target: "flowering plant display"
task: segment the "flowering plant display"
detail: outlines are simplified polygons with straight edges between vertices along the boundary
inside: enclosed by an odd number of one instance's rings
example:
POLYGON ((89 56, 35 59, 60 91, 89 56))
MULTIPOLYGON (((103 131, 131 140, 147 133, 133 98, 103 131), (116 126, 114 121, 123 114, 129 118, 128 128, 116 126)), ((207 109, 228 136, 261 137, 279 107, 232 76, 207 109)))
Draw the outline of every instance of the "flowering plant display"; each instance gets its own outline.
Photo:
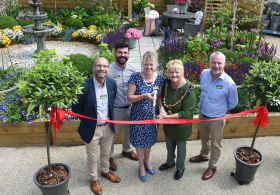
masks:
POLYGON ((127 17, 123 17, 121 21, 121 25, 122 25, 124 29, 135 28, 139 26, 139 16, 135 16, 133 17, 132 15, 132 18, 127 17))
POLYGON ((7 48, 11 42, 17 42, 21 40, 21 38, 23 35, 22 31, 19 28, 19 26, 15 26, 17 27, 13 30, 14 29, 5 29, 1 31, 0 30, 0 34, 2 41, 0 41, 3 46, 4 44, 7 48))
POLYGON ((179 5, 190 5, 191 4, 191 0, 176 0, 176 3, 179 5))
POLYGON ((35 40, 33 36, 27 35, 29 36, 22 36, 21 41, 21 43, 25 44, 23 45, 31 44, 35 42, 35 40))
POLYGON ((10 45, 11 41, 8 36, 7 36, 0 31, 0 45, 5 45, 3 46, 8 47, 10 45))
POLYGON ((91 40, 95 40, 97 39, 96 36, 98 32, 97 30, 97 26, 96 25, 92 25, 87 29, 88 28, 83 28, 76 31, 72 34, 72 37, 75 38, 82 38, 91 40))
POLYGON ((153 8, 155 7, 154 4, 150 3, 149 0, 134 0, 133 2, 133 6, 132 8, 134 13, 137 14, 141 14, 141 16, 142 16, 146 15, 144 13, 144 8, 148 7, 153 8))
POLYGON ((12 96, 9 100, 0 102, 0 121, 5 123, 5 122, 17 124, 22 121, 28 121, 29 125, 33 123, 33 119, 37 118, 37 114, 33 111, 29 114, 31 115, 27 115, 27 110, 23 103, 22 99, 21 99, 17 96, 12 96))
POLYGON ((129 39, 132 39, 137 38, 135 39, 140 40, 142 37, 142 33, 140 32, 141 31, 135 28, 129 28, 126 32, 126 33, 125 37, 129 39))

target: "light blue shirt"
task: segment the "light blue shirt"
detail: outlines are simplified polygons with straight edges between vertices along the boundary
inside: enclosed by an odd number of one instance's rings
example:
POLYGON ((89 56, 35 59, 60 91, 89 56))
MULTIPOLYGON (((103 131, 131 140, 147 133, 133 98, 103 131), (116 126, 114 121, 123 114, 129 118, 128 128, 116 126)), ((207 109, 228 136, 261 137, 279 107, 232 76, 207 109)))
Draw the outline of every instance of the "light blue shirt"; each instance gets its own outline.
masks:
POLYGON ((127 100, 128 81, 133 73, 137 71, 136 70, 131 64, 126 63, 126 65, 124 69, 123 69, 116 64, 116 62, 115 62, 111 64, 110 65, 110 70, 106 77, 108 77, 115 80, 117 85, 117 92, 116 97, 114 101, 114 106, 118 107, 122 107, 130 105, 130 104, 127 100))
POLYGON ((235 83, 229 75, 227 75, 223 70, 223 72, 218 79, 213 82, 212 81, 212 73, 211 69, 207 69, 203 70, 200 77, 201 93, 200 101, 198 106, 200 113, 201 113, 209 117, 221 117, 225 115, 227 111, 228 110, 232 110, 236 106, 238 102, 238 98, 237 87, 235 83))
MULTIPOLYGON (((97 119, 110 120, 109 113, 109 105, 107 92, 106 81, 105 79, 103 87, 102 89, 101 86, 98 82, 95 77, 93 77, 93 81, 94 83, 96 96, 97 104, 97 119)), ((97 125, 99 125, 105 123, 105 122, 97 120, 97 125)))

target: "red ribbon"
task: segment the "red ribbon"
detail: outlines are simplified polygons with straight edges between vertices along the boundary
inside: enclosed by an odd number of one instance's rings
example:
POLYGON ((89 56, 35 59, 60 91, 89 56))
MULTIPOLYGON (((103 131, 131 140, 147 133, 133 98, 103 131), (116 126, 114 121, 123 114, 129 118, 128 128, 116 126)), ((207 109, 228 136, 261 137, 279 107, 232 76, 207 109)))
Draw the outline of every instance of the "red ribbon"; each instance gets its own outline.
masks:
POLYGON ((257 111, 258 113, 253 125, 257 126, 258 121, 261 120, 261 128, 265 125, 269 126, 268 121, 268 117, 267 117, 269 113, 265 106, 262 106, 257 108, 226 116, 213 119, 205 120, 199 120, 179 119, 157 119, 153 120, 153 119, 148 120, 132 121, 107 120, 97 119, 91 118, 83 115, 68 111, 66 111, 57 107, 53 108, 52 107, 52 111, 51 122, 54 128, 55 134, 55 145, 56 143, 56 129, 57 129, 59 133, 60 129, 60 121, 65 119, 65 114, 69 114, 70 115, 88 119, 95 120, 112 123, 127 124, 174 124, 189 123, 205 121, 219 120, 232 118, 240 116, 251 113, 257 111))
POLYGON ((267 109, 267 106, 262 106, 258 111, 258 113, 254 121, 254 126, 256 127, 260 119, 260 127, 262 127, 266 125, 269 126, 268 121, 268 117, 267 117, 269 113, 267 109))

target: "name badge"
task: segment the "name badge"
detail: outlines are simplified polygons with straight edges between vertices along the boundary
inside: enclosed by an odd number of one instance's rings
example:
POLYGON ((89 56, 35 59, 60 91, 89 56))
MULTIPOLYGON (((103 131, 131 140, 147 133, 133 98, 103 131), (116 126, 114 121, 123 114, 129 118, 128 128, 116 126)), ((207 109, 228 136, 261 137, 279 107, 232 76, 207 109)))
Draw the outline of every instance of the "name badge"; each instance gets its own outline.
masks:
POLYGON ((221 85, 216 85, 216 88, 219 89, 223 89, 223 86, 221 85))
POLYGON ((100 95, 100 99, 104 99, 107 98, 107 95, 100 95))
POLYGON ((115 77, 114 75, 114 80, 120 79, 120 75, 116 75, 115 77))
POLYGON ((157 86, 153 86, 153 90, 158 90, 160 88, 157 86))

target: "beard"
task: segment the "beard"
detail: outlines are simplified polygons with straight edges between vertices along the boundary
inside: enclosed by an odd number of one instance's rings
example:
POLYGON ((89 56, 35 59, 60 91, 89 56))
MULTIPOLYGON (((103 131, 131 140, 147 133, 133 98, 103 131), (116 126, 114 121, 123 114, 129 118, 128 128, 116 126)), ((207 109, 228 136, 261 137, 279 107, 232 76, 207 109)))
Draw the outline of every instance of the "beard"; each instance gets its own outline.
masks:
POLYGON ((219 70, 214 70, 211 66, 211 69, 212 73, 217 74, 221 74, 223 72, 224 68, 222 68, 219 70))
POLYGON ((121 57, 123 56, 116 58, 117 62, 122 65, 125 65, 128 60, 128 57, 121 57), (124 62, 120 60, 123 59, 124 59, 124 62))

